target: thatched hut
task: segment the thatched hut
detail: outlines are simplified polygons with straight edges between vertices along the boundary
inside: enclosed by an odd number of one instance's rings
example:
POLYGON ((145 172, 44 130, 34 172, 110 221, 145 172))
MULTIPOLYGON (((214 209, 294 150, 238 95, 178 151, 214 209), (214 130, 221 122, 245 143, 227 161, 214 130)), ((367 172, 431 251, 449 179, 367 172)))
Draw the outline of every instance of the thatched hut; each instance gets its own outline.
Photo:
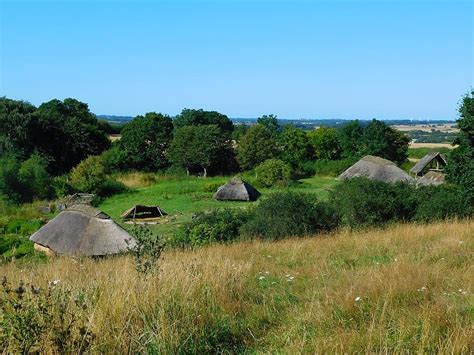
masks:
POLYGON ((367 155, 360 160, 345 171, 339 176, 339 179, 345 180, 357 177, 365 177, 369 179, 382 181, 392 183, 398 182, 415 183, 414 179, 401 169, 394 163, 388 160, 379 157, 367 155))
POLYGON ((443 154, 438 152, 434 152, 426 155, 415 164, 410 170, 410 171, 416 178, 424 176, 427 173, 431 171, 438 172, 442 172, 447 164, 446 160, 443 154))
POLYGON ((441 172, 433 171, 428 171, 425 175, 417 180, 417 184, 422 185, 432 185, 437 186, 445 183, 445 176, 446 175, 441 172))
POLYGON ((51 252, 57 254, 77 256, 81 255, 86 256, 102 256, 121 253, 133 248, 136 244, 136 240, 118 225, 106 214, 88 205, 82 204, 78 204, 70 207, 63 211, 31 236, 29 239, 35 243, 35 248, 39 250, 51 252))
POLYGON ((219 200, 247 201, 255 201, 261 195, 259 191, 252 186, 246 182, 235 176, 234 178, 224 185, 220 186, 217 191, 214 195, 214 199, 219 200))
POLYGON ((168 214, 158 206, 152 206, 136 205, 124 212, 121 217, 127 220, 133 220, 138 219, 142 220, 159 218, 168 214))

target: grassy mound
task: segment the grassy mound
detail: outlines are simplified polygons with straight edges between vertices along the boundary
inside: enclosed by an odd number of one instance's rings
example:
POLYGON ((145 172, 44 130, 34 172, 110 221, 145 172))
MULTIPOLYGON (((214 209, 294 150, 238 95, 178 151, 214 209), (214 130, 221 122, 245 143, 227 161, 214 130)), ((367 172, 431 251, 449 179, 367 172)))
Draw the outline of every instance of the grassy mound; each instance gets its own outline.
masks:
MULTIPOLYGON (((94 352, 140 352, 184 353, 261 351, 290 353, 305 352, 386 352, 469 353, 472 349, 473 284, 474 276, 472 252, 474 244, 474 221, 456 221, 425 225, 395 225, 387 229, 355 233, 346 232, 315 238, 289 239, 273 243, 256 241, 206 247, 195 251, 169 251, 164 253, 159 272, 145 277, 137 274, 132 258, 125 256, 96 261, 58 258, 41 265, 18 265, 11 263, 0 267, 0 274, 5 276, 12 289, 25 282, 24 288, 41 287, 54 295, 40 301, 55 310, 48 313, 48 322, 41 323, 42 315, 21 311, 0 312, 0 323, 4 325, 28 314, 30 322, 16 322, 28 328, 18 330, 15 334, 29 334, 30 351, 40 348, 47 352, 87 348, 94 352), (36 337, 30 333, 37 322, 40 332, 36 337), (74 322, 68 322, 68 314, 74 314, 74 322)), ((10 353, 21 350, 20 340, 6 338, 7 332, 0 332, 0 349, 10 353)), ((35 306, 35 295, 26 292, 22 296, 23 302, 34 305, 29 310, 44 309, 35 306)), ((16 297, 14 292, 4 293, 0 297, 16 297)))

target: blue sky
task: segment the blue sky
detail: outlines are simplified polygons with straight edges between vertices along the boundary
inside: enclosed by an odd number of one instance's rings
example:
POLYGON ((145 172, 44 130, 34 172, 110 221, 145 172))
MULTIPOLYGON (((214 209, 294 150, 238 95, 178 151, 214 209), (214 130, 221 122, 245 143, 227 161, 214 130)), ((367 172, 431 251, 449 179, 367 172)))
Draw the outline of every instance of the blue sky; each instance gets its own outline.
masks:
POLYGON ((90 104, 91 110, 98 114, 134 115, 154 111, 175 115, 185 107, 217 110, 233 117, 254 117, 272 112, 283 118, 376 118, 455 119, 458 100, 473 86, 474 60, 473 25, 474 11, 471 1, 305 1, 301 0, 219 1, 20 1, 0 0, 0 95, 29 101, 36 104, 55 98, 75 97, 90 104))

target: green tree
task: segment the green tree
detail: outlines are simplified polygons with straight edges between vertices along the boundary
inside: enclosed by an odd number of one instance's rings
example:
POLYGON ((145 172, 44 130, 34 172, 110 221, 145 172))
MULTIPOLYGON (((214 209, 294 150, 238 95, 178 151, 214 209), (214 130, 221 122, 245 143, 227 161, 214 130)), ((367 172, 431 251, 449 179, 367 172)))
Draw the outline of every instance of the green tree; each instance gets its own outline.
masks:
POLYGON ((309 140, 311 144, 315 154, 316 158, 324 160, 337 160, 341 158, 341 154, 342 150, 339 141, 337 129, 333 128, 325 127, 321 127, 308 133, 309 140))
POLYGON ((299 170, 305 162, 312 160, 314 155, 313 150, 307 135, 302 129, 297 128, 292 125, 285 125, 282 131, 278 136, 278 140, 280 152, 280 156, 283 161, 288 164, 295 170, 299 170))
POLYGON ((47 161, 42 157, 36 154, 34 154, 27 160, 22 163, 18 172, 18 180, 21 186, 22 201, 31 201, 35 199, 46 199, 52 196, 52 189, 51 185, 52 181, 46 169, 47 165, 47 161))
POLYGON ((269 115, 264 115, 258 118, 257 119, 257 124, 260 124, 266 127, 272 134, 276 135, 278 132, 280 128, 280 126, 278 122, 278 119, 276 115, 271 114, 269 115))
POLYGON ((84 160, 74 168, 72 170, 70 175, 71 183, 76 190, 83 192, 93 193, 97 193, 101 191, 102 186, 107 179, 106 171, 99 156, 90 156, 84 160))
POLYGON ((124 156, 125 160, 124 164, 130 168, 150 170, 154 170, 161 169, 167 166, 168 162, 166 152, 172 139, 173 123, 170 117, 159 113, 151 112, 142 116, 138 116, 124 126, 122 130, 122 136, 119 144, 124 156))
POLYGON ((360 156, 360 143, 364 132, 363 128, 358 120, 353 120, 338 130, 338 138, 342 151, 342 156, 347 157, 360 156))
POLYGON ((169 150, 169 155, 170 159, 174 164, 179 165, 185 168, 188 174, 192 170, 201 170, 205 178, 209 170, 216 171, 222 170, 224 161, 232 152, 229 140, 222 134, 222 130, 216 125, 199 125, 197 126, 185 126, 176 130, 174 137, 169 150))
POLYGON ((259 184, 265 187, 271 187, 276 185, 280 185, 287 186, 291 179, 291 169, 286 163, 281 160, 277 159, 269 159, 264 162, 256 167, 257 180, 259 184))
POLYGON ((6 155, 0 158, 0 196, 6 197, 10 202, 16 203, 21 201, 21 185, 18 179, 18 174, 20 167, 20 163, 16 157, 12 155, 6 155))
POLYGON ((383 122, 373 119, 364 129, 361 141, 361 150, 362 155, 372 155, 381 157, 400 164, 406 161, 408 154, 408 150, 409 138, 401 132, 389 126, 383 122))
POLYGON ((221 129, 223 134, 229 139, 234 128, 233 123, 227 116, 216 111, 205 111, 202 109, 183 109, 181 113, 174 118, 174 125, 176 129, 186 126, 214 125, 216 125, 221 129))
POLYGON ((98 123, 96 116, 89 111, 88 105, 72 98, 69 98, 62 101, 55 99, 40 105, 35 114, 36 122, 35 126, 36 130, 33 135, 33 141, 36 149, 41 155, 50 157, 49 171, 58 174, 69 171, 73 167, 88 156, 99 154, 104 150, 108 148, 110 144, 106 134, 102 131, 98 123))
POLYGON ((457 122, 460 130, 459 134, 454 143, 460 145, 452 151, 449 157, 448 164, 446 169, 448 181, 457 184, 463 188, 471 204, 474 204, 474 89, 470 93, 464 96, 459 107, 459 112, 460 116, 457 122))
POLYGON ((277 144, 276 140, 270 131, 265 126, 258 124, 251 127, 248 131, 242 138, 237 148, 237 159, 242 169, 249 170, 268 159, 276 158, 278 154, 277 144))
POLYGON ((33 152, 34 148, 33 135, 38 132, 35 131, 33 116, 37 108, 27 102, 8 99, 4 97, 0 97, 0 156, 9 153, 13 153, 21 158, 25 158, 33 152))

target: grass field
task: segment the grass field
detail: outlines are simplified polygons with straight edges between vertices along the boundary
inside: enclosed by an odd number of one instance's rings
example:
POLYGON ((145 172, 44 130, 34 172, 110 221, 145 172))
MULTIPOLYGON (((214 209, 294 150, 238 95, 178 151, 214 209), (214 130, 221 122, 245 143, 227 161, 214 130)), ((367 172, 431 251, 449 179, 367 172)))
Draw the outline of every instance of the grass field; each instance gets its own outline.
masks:
MULTIPOLYGON (((156 181, 150 185, 146 180, 142 183, 146 186, 138 187, 140 178, 132 173, 132 178, 125 176, 121 177, 122 181, 129 181, 134 188, 129 192, 106 199, 99 207, 103 211, 108 214, 115 220, 120 222, 120 217, 122 213, 134 205, 138 204, 145 205, 158 205, 170 215, 163 219, 163 223, 152 227, 157 234, 170 235, 181 223, 191 220, 192 215, 198 212, 224 207, 235 208, 246 207, 259 202, 241 202, 217 201, 212 198, 217 187, 228 181, 231 177, 214 177, 206 178, 190 177, 176 178, 158 177, 156 181)), ((316 194, 322 199, 326 199, 330 189, 337 184, 337 180, 333 178, 321 177, 314 177, 306 179, 302 179, 288 188, 259 189, 263 198, 271 192, 282 190, 296 190, 316 194)))
MULTIPOLYGON (((424 225, 396 225, 383 230, 363 232, 343 232, 333 235, 286 240, 274 243, 257 241, 211 246, 193 251, 168 251, 163 255, 159 274, 143 277, 135 271, 133 259, 124 256, 101 260, 58 258, 43 264, 22 265, 11 263, 0 267, 0 274, 6 276, 13 287, 24 281, 28 290, 31 284, 46 290, 50 281, 56 280, 56 291, 81 299, 82 308, 73 308, 75 317, 85 322, 81 332, 73 326, 68 337, 59 338, 61 346, 68 346, 75 352, 87 343, 80 338, 85 333, 90 334, 90 352, 118 353, 129 352, 176 353, 259 352, 286 353, 442 353, 469 354, 474 350, 473 309, 474 275, 474 221, 455 221, 424 225), (79 337, 70 345, 72 335, 79 337)), ((30 350, 41 349, 45 352, 57 352, 58 330, 65 326, 53 315, 30 350)), ((75 304, 60 297, 57 312, 67 311, 75 304)), ((17 352, 16 342, 10 342, 5 352, 17 352)), ((31 330, 30 324, 21 323, 25 328, 18 329, 21 335, 31 330)))

